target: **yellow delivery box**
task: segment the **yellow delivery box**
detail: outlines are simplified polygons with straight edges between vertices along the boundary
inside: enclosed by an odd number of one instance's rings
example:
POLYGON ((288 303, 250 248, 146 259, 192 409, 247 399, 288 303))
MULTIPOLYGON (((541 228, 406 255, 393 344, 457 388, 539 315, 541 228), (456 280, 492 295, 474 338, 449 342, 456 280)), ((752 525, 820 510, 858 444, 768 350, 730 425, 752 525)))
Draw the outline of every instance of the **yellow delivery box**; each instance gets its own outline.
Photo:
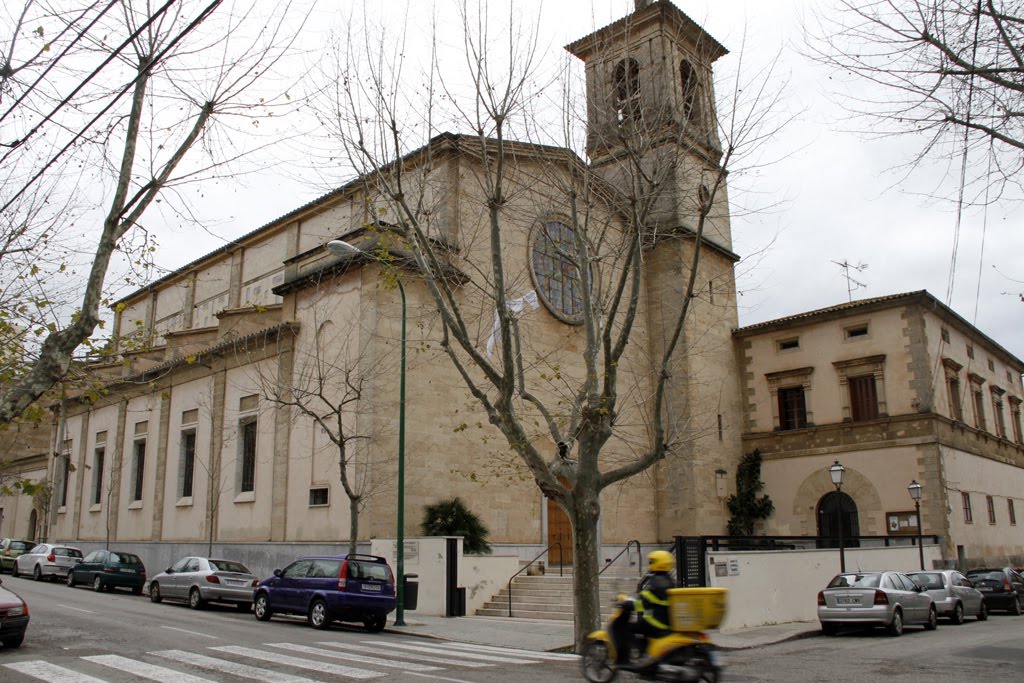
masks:
POLYGON ((688 632, 703 631, 718 628, 725 616, 727 603, 727 588, 703 587, 701 588, 681 588, 669 589, 668 594, 671 627, 673 631, 688 632))

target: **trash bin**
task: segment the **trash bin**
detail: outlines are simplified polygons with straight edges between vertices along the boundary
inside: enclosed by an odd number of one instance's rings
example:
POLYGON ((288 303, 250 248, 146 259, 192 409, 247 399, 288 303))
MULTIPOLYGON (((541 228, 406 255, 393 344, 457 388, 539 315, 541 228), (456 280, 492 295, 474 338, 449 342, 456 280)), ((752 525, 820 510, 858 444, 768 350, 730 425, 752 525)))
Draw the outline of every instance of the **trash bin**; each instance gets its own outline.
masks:
POLYGON ((405 574, 403 578, 403 606, 404 610, 414 611, 417 607, 418 597, 418 574, 405 574))

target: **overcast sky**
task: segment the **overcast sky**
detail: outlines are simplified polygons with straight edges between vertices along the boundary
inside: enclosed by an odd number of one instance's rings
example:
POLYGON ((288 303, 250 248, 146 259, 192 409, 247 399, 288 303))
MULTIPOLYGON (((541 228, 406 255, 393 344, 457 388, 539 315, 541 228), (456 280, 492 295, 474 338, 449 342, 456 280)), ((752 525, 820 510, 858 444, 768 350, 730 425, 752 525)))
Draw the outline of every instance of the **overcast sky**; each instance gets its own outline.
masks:
MULTIPOLYGON (((957 214, 953 203, 933 196, 955 197, 956 185, 944 180, 950 170, 942 159, 907 176, 894 171, 918 149, 921 141, 908 138, 871 141, 856 133, 836 101, 833 89, 852 87, 841 78, 802 56, 804 15, 815 8, 826 12, 831 0, 741 1, 676 0, 676 4, 732 52, 715 64, 717 74, 734 72, 741 52, 747 69, 760 68, 778 54, 777 78, 786 86, 785 114, 798 114, 797 120, 771 141, 762 158, 779 160, 758 174, 755 196, 744 197, 731 189, 734 203, 781 203, 773 211, 733 216, 734 249, 745 259, 737 266, 741 326, 847 301, 847 281, 836 261, 868 266, 850 274, 864 286, 854 286, 854 299, 926 289, 1015 355, 1024 359, 1024 329, 1021 324, 1024 271, 1018 256, 1024 249, 1024 232, 1017 203, 970 210, 963 215, 951 299, 947 300, 957 214)), ((303 180, 301 164, 291 165, 286 158, 247 180, 247 187, 223 186, 198 205, 199 218, 214 227, 207 232, 155 226, 161 247, 156 262, 171 270, 289 211, 323 192, 324 187, 303 180)), ((561 46, 629 13, 633 0, 566 0, 543 3, 515 0, 513 4, 523 17, 540 16, 541 58, 555 70, 564 58, 561 46)), ((330 23, 340 2, 318 3, 314 24, 330 23)), ((441 0, 436 4, 438 17, 458 23, 454 4, 441 0)), ((387 2, 388 12, 402 3, 387 2)), ((409 41, 420 39, 414 30, 409 41)))

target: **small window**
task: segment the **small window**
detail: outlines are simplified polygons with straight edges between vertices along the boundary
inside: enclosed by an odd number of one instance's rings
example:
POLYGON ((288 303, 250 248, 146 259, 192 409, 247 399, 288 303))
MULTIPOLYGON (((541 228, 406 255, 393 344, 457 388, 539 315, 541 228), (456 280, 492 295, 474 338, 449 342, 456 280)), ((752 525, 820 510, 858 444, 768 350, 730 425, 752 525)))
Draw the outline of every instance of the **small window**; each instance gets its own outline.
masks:
POLYGON ((778 350, 781 351, 796 349, 800 346, 798 337, 787 339, 778 341, 778 350))
POLYGON ((146 449, 146 439, 139 439, 134 442, 134 450, 132 480, 132 501, 142 501, 145 469, 146 449))
POLYGON ((1006 372, 1006 377, 1008 382, 1012 385, 1014 380, 1013 381, 1013 376, 1009 369, 1006 372))
POLYGON ((973 523, 973 517, 969 492, 962 492, 962 502, 964 518, 964 522, 968 524, 973 523))
POLYGON ((850 339, 867 336, 869 329, 867 324, 865 324, 847 328, 846 327, 845 334, 846 338, 850 339))
POLYGON ((196 449, 196 428, 182 430, 181 437, 179 471, 179 498, 185 498, 192 497, 193 493, 194 476, 196 449))
POLYGON ((990 525, 996 525, 996 517, 995 512, 994 501, 993 497, 990 495, 986 496, 986 500, 988 516, 990 525))
POLYGON ((97 446, 94 451, 92 481, 92 505, 98 505, 102 503, 102 497, 103 473, 105 457, 105 446, 97 446))
POLYGON ((639 122, 641 118, 640 107, 640 70, 638 62, 634 59, 630 58, 620 61, 615 65, 613 74, 617 122, 619 126, 633 122, 639 122))
POLYGON ((966 348, 968 358, 972 359, 973 360, 975 358, 973 345, 968 344, 966 348))
POLYGON ((988 358, 987 365, 988 363, 988 368, 990 372, 994 372, 995 370, 995 365, 993 360, 989 359, 988 358))
POLYGON ((941 339, 943 342, 948 344, 950 341, 950 337, 948 328, 942 327, 940 333, 941 339))
POLYGON ((329 487, 316 487, 309 490, 309 506, 327 506, 329 503, 329 487))
POLYGON ((1008 513, 1009 521, 1011 525, 1016 525, 1015 507, 1013 499, 1007 499, 1008 507, 1008 513))
POLYGON ((240 449, 239 492, 253 492, 255 488, 254 484, 256 465, 257 435, 257 420, 248 418, 239 425, 240 436, 239 445, 240 449))

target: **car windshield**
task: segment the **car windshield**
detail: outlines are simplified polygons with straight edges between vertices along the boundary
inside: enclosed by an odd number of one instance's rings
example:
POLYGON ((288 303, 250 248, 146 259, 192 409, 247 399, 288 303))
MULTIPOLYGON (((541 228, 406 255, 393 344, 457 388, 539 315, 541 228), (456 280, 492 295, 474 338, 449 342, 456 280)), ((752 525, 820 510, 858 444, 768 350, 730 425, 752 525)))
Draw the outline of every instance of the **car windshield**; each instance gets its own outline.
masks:
POLYGON ((142 563, 139 557, 132 554, 111 552, 110 557, 110 562, 115 563, 134 565, 138 565, 142 563))
POLYGON ((924 588, 929 590, 934 589, 940 589, 944 587, 944 584, 942 575, 938 573, 914 573, 909 576, 919 585, 924 588))
POLYGON ((219 571, 228 572, 250 574, 249 570, 243 565, 236 562, 221 560, 211 560, 208 561, 212 571, 219 571))
POLYGON ((1002 571, 986 571, 981 571, 973 572, 968 572, 967 576, 973 580, 983 580, 1002 581, 1004 578, 1002 571))
POLYGON ((858 573, 856 574, 845 574, 837 575, 830 583, 827 588, 861 587, 870 588, 875 588, 879 587, 880 575, 876 573, 858 573))

